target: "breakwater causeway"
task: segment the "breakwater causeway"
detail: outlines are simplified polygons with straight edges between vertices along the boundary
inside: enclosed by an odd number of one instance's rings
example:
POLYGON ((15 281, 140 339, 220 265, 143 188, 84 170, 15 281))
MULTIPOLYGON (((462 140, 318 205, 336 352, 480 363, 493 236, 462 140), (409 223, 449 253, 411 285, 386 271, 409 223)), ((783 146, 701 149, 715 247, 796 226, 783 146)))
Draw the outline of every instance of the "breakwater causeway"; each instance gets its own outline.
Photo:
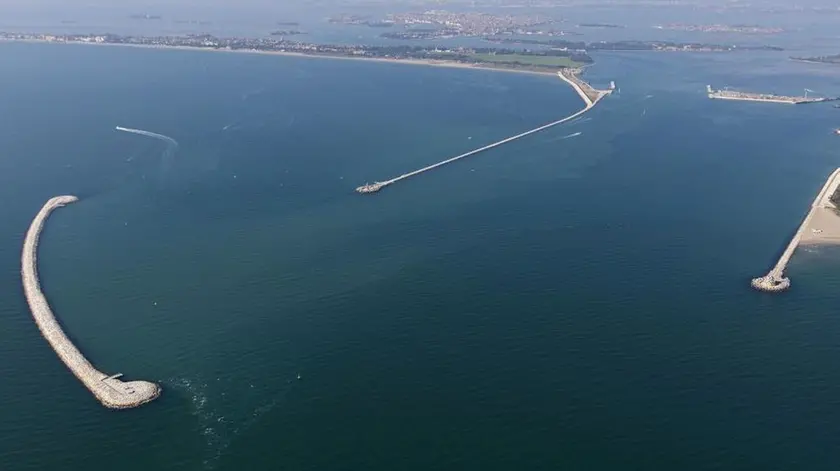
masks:
POLYGON ((139 406, 155 399, 160 395, 161 389, 157 384, 145 381, 134 381, 124 382, 120 380, 121 374, 108 375, 96 369, 75 346, 67 336, 56 319, 41 289, 37 267, 37 252, 40 235, 48 216, 56 209, 79 200, 74 196, 59 196, 50 199, 37 214, 26 235, 21 258, 21 272, 25 295, 33 316, 41 333, 69 369, 94 395, 104 406, 116 409, 125 409, 139 406))
MULTIPOLYGON (((829 176, 829 177, 816 197, 810 209, 795 234, 777 262, 767 275, 753 279, 751 283, 752 287, 761 291, 774 292, 783 291, 790 287, 790 279, 784 276, 784 271, 794 252, 799 245, 805 233, 810 227, 815 214, 825 208, 835 208, 830 199, 840 184, 840 167, 829 176)), ((816 233, 821 233, 822 229, 813 229, 816 233)))
POLYGON ((357 193, 368 194, 375 193, 387 186, 456 161, 511 142, 572 120, 582 115, 591 109, 604 97, 610 94, 615 89, 615 85, 612 81, 608 90, 596 90, 578 76, 582 69, 562 69, 558 72, 558 76, 572 87, 585 103, 585 108, 569 116, 564 118, 485 146, 422 168, 385 181, 378 181, 371 184, 366 184, 356 188, 357 193))

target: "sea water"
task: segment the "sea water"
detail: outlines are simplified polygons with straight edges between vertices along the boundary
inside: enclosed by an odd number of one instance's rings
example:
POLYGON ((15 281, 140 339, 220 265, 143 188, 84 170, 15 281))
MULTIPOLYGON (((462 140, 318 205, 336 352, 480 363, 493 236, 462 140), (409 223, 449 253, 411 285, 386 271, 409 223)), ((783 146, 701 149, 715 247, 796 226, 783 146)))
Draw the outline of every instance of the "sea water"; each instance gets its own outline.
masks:
POLYGON ((177 470, 374 469, 646 469, 836 469, 840 336, 836 307, 840 253, 828 247, 801 249, 788 268, 794 286, 781 296, 754 292, 748 282, 770 268, 825 179, 838 164, 839 111, 824 105, 793 106, 708 100, 704 85, 743 87, 759 91, 840 90, 838 74, 786 62, 771 54, 731 55, 610 54, 597 56, 586 77, 600 87, 614 79, 620 89, 580 119, 362 196, 352 190, 362 183, 386 179, 574 113, 584 105, 569 87, 551 76, 258 55, 65 45, 1 44, 0 54, 16 66, 0 76, 3 115, 0 132, 0 344, 0 466, 3 470, 134 469, 177 470), (62 193, 82 198, 51 216, 42 238, 39 261, 44 291, 70 336, 100 370, 161 383, 161 399, 133 411, 104 409, 64 367, 36 329, 22 294, 18 260, 24 233, 43 202, 62 193), (176 149, 159 140, 115 130, 116 125, 161 134, 179 142, 176 149))

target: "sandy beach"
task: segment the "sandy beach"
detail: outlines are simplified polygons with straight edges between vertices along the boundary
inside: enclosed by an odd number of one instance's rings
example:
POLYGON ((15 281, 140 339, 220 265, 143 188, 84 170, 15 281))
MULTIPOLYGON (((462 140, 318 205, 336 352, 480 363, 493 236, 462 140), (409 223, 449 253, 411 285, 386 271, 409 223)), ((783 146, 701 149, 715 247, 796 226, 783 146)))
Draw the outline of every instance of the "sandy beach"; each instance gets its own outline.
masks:
POLYGON ((432 60, 397 59, 339 56, 277 51, 267 51, 248 49, 220 49, 200 47, 147 45, 139 44, 104 43, 74 41, 70 42, 62 41, 30 40, 16 40, 0 39, 0 41, 58 44, 72 44, 98 46, 127 47, 149 49, 172 50, 181 50, 211 52, 253 54, 296 57, 316 59, 361 61, 385 63, 391 63, 420 66, 439 67, 490 71, 549 76, 554 76, 556 71, 539 71, 487 66, 483 65, 467 64, 452 61, 432 60))
POLYGON ((840 214, 834 206, 815 208, 814 212, 808 226, 802 236, 800 243, 809 245, 822 244, 840 244, 840 214))
POLYGON ((831 178, 826 187, 819 196, 818 202, 814 205, 810 219, 801 237, 800 244, 836 244, 840 243, 840 214, 836 205, 831 200, 832 195, 833 196, 840 186, 840 175, 837 170, 833 173, 831 178))

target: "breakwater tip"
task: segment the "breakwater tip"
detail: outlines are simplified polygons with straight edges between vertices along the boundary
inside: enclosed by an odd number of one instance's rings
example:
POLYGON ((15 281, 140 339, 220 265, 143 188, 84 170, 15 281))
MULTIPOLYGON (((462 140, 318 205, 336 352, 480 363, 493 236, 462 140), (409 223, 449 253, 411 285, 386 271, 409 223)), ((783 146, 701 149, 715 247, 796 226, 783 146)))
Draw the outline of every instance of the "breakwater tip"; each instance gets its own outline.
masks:
POLYGON ((49 199, 33 220, 25 237, 21 259, 21 274, 25 297, 37 326, 43 336, 64 364, 105 407, 116 409, 126 409, 140 406, 153 400, 161 395, 160 385, 146 381, 120 381, 121 374, 109 376, 95 368, 70 340, 53 313, 42 290, 37 268, 37 253, 40 236, 46 221, 51 213, 56 209, 79 200, 75 195, 63 195, 49 199))
POLYGON ((770 275, 761 277, 755 278, 750 282, 752 287, 757 290, 767 292, 780 292, 790 288, 790 279, 786 277, 777 278, 770 275))

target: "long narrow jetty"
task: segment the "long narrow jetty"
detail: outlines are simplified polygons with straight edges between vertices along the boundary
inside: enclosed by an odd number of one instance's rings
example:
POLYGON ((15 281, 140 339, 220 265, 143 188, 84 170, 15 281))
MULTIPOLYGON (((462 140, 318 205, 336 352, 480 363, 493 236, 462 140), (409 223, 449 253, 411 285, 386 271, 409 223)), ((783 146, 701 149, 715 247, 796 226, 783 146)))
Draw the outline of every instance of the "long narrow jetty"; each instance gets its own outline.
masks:
POLYGON ((64 332, 54 315, 41 289, 37 267, 37 252, 40 234, 49 215, 56 209, 77 201, 76 196, 58 196, 49 200, 35 217, 26 235, 21 260, 22 267, 21 271, 25 295, 39 330, 60 358, 71 371, 94 395, 106 408, 123 409, 136 407, 155 399, 160 395, 161 389, 157 384, 145 381, 136 381, 124 382, 119 379, 120 374, 108 375, 96 369, 74 345, 64 332))
POLYGON ((610 94, 616 85, 612 81, 609 90, 596 90, 578 77, 581 69, 563 69, 558 72, 558 76, 564 81, 571 85, 585 103, 585 108, 567 117, 519 134, 465 153, 385 181, 378 181, 371 184, 366 184, 356 188, 357 192, 364 194, 376 193, 384 187, 459 160, 511 142, 572 120, 582 115, 591 109, 604 97, 610 94))
POLYGON ((752 280, 751 284, 754 288, 762 291, 775 292, 782 291, 790 287, 790 279, 784 276, 784 271, 794 252, 799 245, 803 235, 808 228, 815 212, 820 209, 827 207, 833 207, 830 201, 831 197, 837 189, 840 184, 840 167, 831 174, 813 202, 809 211, 803 220, 797 231, 784 251, 776 264, 767 275, 752 280))

